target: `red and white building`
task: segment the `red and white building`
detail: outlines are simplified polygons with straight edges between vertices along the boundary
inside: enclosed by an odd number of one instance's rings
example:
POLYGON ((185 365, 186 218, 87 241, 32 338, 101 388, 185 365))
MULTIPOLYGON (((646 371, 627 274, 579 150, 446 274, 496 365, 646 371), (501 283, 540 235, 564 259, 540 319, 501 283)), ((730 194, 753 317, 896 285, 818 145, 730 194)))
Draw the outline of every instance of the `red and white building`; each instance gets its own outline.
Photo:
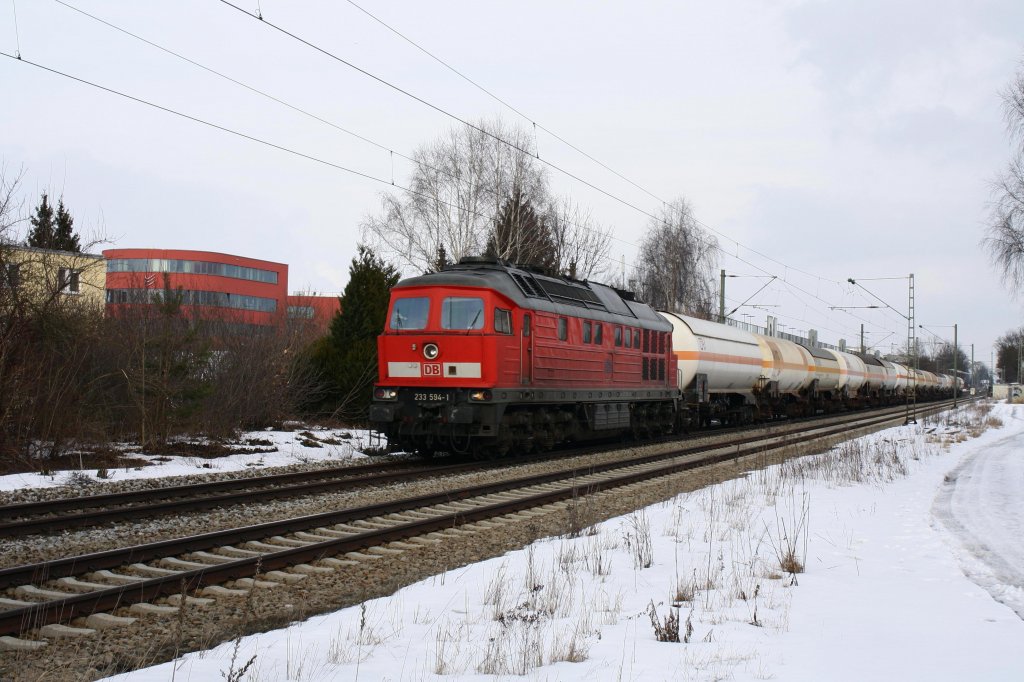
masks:
POLYGON ((222 253, 186 250, 146 249, 110 249, 103 252, 106 262, 106 304, 111 311, 158 302, 166 287, 180 293, 182 308, 194 318, 240 325, 262 327, 282 325, 291 321, 306 321, 322 331, 326 331, 332 317, 340 308, 338 296, 288 295, 288 265, 222 253))

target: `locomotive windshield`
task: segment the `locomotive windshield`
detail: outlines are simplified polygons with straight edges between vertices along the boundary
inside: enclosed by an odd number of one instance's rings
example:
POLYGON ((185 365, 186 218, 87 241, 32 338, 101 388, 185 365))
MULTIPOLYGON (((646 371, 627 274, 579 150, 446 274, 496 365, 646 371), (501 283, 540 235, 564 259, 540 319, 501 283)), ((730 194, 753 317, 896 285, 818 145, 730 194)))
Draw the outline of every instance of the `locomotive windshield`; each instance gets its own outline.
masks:
POLYGON ((421 330, 426 328, 429 310, 429 297, 417 297, 415 298, 402 298, 395 301, 390 322, 391 330, 421 330))
POLYGON ((446 330, 467 330, 482 329, 484 325, 484 306, 482 298, 454 297, 445 298, 442 304, 441 321, 442 328, 446 330))

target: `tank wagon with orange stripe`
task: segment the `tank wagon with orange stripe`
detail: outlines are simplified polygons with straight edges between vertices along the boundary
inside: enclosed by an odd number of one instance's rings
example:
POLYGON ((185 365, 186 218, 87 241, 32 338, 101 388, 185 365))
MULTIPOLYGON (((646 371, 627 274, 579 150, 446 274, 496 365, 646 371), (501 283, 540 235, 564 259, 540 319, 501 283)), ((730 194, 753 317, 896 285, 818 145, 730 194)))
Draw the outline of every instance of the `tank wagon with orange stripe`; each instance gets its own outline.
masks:
POLYGON ((679 426, 676 362, 672 347, 672 326, 649 306, 605 285, 549 276, 483 258, 467 258, 443 271, 402 281, 392 289, 385 330, 378 338, 378 379, 369 416, 377 429, 387 434, 390 448, 430 455, 439 450, 496 457, 514 448, 517 453, 548 449, 559 443, 624 432, 645 435, 672 431, 679 426))
POLYGON ((736 424, 782 417, 806 416, 843 409, 891 404, 904 400, 909 389, 923 398, 938 398, 952 393, 953 378, 906 367, 877 357, 823 348, 810 347, 785 339, 757 334, 730 326, 678 314, 661 312, 673 327, 673 347, 678 361, 679 385, 687 421, 704 426, 711 423, 736 424))

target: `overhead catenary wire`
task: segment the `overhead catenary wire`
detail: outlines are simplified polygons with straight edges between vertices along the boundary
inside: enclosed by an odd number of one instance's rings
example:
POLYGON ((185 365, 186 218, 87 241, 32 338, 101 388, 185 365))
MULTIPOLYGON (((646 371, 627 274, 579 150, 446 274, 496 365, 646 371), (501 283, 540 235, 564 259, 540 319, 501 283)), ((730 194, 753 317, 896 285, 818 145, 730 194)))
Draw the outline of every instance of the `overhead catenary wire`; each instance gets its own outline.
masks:
MULTIPOLYGON (((392 185, 388 179, 379 177, 309 154, 224 126, 206 120, 102 85, 75 75, 0 51, 0 55, 46 72, 69 79, 105 92, 211 128, 304 159, 381 184, 392 185)), ((411 188, 396 184, 394 186, 413 195, 426 197, 449 208, 457 208, 481 217, 487 217, 481 213, 460 207, 435 197, 430 197, 411 188)), ((807 320, 791 315, 779 315, 785 319, 790 319, 810 324, 807 320)), ((760 266, 747 262, 750 266, 763 271, 760 266)), ((823 328, 834 333, 842 333, 835 330, 823 328)))
MULTIPOLYGON (((419 167, 433 171, 454 180, 458 176, 445 169, 436 167, 417 159, 396 151, 390 147, 335 123, 314 113, 290 103, 276 96, 199 62, 104 19, 81 9, 63 0, 52 1, 121 33, 227 81, 303 115, 353 137, 388 153, 391 165, 392 180, 389 184, 399 187, 394 180, 394 157, 397 156, 419 167)), ((637 248, 636 244, 609 234, 610 238, 627 246, 637 248)), ((566 220, 566 224, 586 230, 594 230, 589 226, 566 220)), ((498 190, 484 186, 482 190, 497 197, 498 190)))
MULTIPOLYGON (((492 138, 496 141, 522 153, 531 153, 518 145, 490 132, 435 104, 387 80, 368 71, 316 44, 274 23, 260 18, 229 0, 218 0, 222 3, 253 19, 258 20, 264 25, 277 31, 393 90, 413 99, 430 108, 492 138)), ((538 160, 554 170, 598 192, 603 195, 660 223, 667 223, 664 219, 594 184, 550 161, 535 155, 538 160)), ((745 249, 779 265, 817 279, 840 284, 837 280, 830 280, 781 262, 754 249, 749 248, 704 222, 694 218, 695 222, 715 234, 745 249)))
POLYGON ((664 222, 655 215, 636 205, 600 187, 546 159, 541 158, 534 153, 483 128, 381 77, 374 74, 278 25, 261 18, 227 0, 218 1, 265 25, 358 72, 389 88, 422 104, 516 151, 533 156, 543 164, 617 202, 659 222, 664 222))
MULTIPOLYGON (((540 157, 536 145, 533 153, 422 98, 399 87, 267 20, 260 13, 255 15, 227 0, 219 0, 224 4, 274 29, 386 86, 391 88, 521 153, 530 154, 549 167, 660 223, 668 223, 663 218, 649 212, 540 157)), ((392 158, 396 155, 420 166, 437 170, 427 164, 395 151, 389 147, 289 103, 284 100, 213 69, 71 5, 63 0, 54 0, 62 5, 219 77, 341 131, 389 153, 392 158)), ((507 102, 497 96, 353 2, 352 5, 469 82, 532 123, 577 151, 665 204, 661 199, 533 120, 507 102)), ((839 283, 788 265, 739 242, 717 229, 691 215, 696 224, 746 250, 787 269, 821 280, 839 283)), ((613 240, 637 249, 638 244, 610 235, 613 240)), ((729 255, 720 245, 716 245, 718 252, 729 255)), ((575 224, 579 228, 593 230, 588 226, 575 224)))
POLYGON ((253 142, 375 182, 395 187, 412 195, 428 199, 449 208, 459 210, 478 217, 487 218, 487 215, 421 192, 416 190, 364 172, 251 135, 129 94, 36 62, 18 57, 0 50, 0 55, 19 62, 126 99, 211 128, 253 142))
MULTIPOLYGON (((404 34, 374 14, 352 0, 345 0, 352 6, 436 62, 530 123, 535 130, 540 129, 560 142, 657 201, 667 206, 668 202, 651 191, 583 150, 510 103, 404 34)), ((837 280, 832 280, 786 264, 747 246, 694 217, 696 223, 723 238, 765 259, 813 278, 837 284, 842 284, 837 280)))
MULTIPOLYGON (((251 17, 261 20, 261 22, 307 45, 372 78, 388 86, 397 90, 403 94, 410 97, 455 119, 464 125, 477 130, 501 143, 506 145, 523 153, 529 154, 531 151, 523 149, 517 145, 504 139, 500 136, 496 135, 473 124, 430 103, 425 100, 390 83, 321 48, 292 33, 266 21, 261 15, 255 16, 234 4, 225 0, 221 0, 221 2, 251 17)), ((393 160, 393 155, 397 153, 401 158, 405 158, 415 163, 422 165, 422 163, 409 158, 383 145, 358 134, 343 128, 327 120, 309 113, 285 101, 251 87, 247 85, 213 70, 183 56, 166 49, 147 40, 106 22, 76 8, 61 0, 55 0, 60 4, 86 15, 108 25, 110 27, 123 32, 166 52, 206 70, 225 78, 241 86, 270 98, 279 103, 296 111, 317 119, 326 124, 336 128, 389 152, 393 160)), ((827 279, 801 269, 790 266, 767 255, 761 252, 744 245, 706 223, 693 217, 694 222, 722 238, 736 244, 737 249, 741 248, 747 251, 787 269, 819 280, 837 284, 842 283, 827 279)), ((541 159, 541 161, 552 168, 613 199, 651 218, 657 222, 666 222, 663 218, 655 215, 607 191, 560 167, 545 160, 541 159)), ((538 123, 531 121, 534 125, 535 130, 539 128, 590 158, 603 166, 603 164, 581 150, 572 145, 538 123)), ((377 181, 381 181, 380 179, 354 170, 343 167, 309 155, 303 155, 314 160, 341 168, 350 171, 367 178, 377 181)), ((798 289, 820 301, 827 303, 829 302, 824 299, 803 289, 788 281, 784 277, 781 278, 786 285, 798 289)), ((738 252, 734 255, 730 253, 720 245, 716 245, 717 250, 724 255, 736 258, 741 261, 749 264, 750 262, 739 256, 738 252)), ((250 138, 262 143, 295 153, 294 150, 289 150, 264 140, 259 140, 255 138, 250 138)), ((631 242, 626 241, 612 235, 608 235, 614 240, 630 246, 636 247, 637 245, 631 242)), ((416 195, 417 193, 411 190, 403 188, 395 183, 393 176, 392 181, 387 183, 416 195)), ((755 265, 751 264, 754 267, 772 276, 777 276, 765 269, 755 265)), ((483 88, 467 77, 465 78, 471 82, 476 86, 483 88)), ((361 7, 352 2, 352 5, 365 12, 361 7)), ((539 153, 535 150, 533 155, 539 159, 539 153)), ((618 175, 627 181, 633 183, 627 178, 616 173, 618 175)), ((237 132, 221 127, 220 128, 229 132, 237 132)), ((611 257, 605 257, 604 260, 610 261, 611 257)), ((637 270, 637 266, 633 265, 630 268, 637 270)), ((588 229, 594 229, 587 226, 579 226, 588 229)), ((452 205, 442 202, 450 207, 455 208, 452 205)), ((611 172, 615 173, 615 170, 608 168, 611 172)), ((392 177, 394 173, 392 162, 392 177)), ((405 36, 401 36, 403 39, 408 40, 405 36)), ((432 55, 431 57, 443 62, 432 55)), ((514 111, 515 108, 508 104, 514 111)), ((473 212, 476 216, 480 214, 473 212)), ((656 195, 650 194, 656 198, 656 195)), ((871 323, 865 320, 866 323, 871 323)))

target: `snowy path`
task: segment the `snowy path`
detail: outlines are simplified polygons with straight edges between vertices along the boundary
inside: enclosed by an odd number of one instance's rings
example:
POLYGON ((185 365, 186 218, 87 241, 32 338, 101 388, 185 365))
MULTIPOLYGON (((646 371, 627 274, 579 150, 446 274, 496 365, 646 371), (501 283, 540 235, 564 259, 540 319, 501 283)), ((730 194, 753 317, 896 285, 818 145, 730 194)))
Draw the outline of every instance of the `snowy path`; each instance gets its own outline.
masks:
POLYGON ((934 505, 934 514, 955 538, 957 552, 965 572, 975 582, 986 589, 997 600, 1011 608, 1024 619, 1024 505, 1021 501, 1021 492, 1024 488, 1024 417, 1018 412, 1007 413, 1008 422, 1004 437, 970 454, 963 463, 948 475, 934 505))

